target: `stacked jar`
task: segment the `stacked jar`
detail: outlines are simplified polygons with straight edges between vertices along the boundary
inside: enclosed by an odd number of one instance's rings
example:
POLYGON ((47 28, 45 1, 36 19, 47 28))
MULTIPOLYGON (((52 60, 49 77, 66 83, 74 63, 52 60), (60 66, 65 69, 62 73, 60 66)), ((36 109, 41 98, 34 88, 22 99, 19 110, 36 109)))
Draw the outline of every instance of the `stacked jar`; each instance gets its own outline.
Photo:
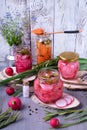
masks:
POLYGON ((37 37, 36 44, 36 56, 37 64, 39 64, 47 60, 51 59, 52 53, 52 44, 51 46, 52 41, 50 39, 50 35, 44 35, 46 34, 42 35, 38 35, 37 37))
POLYGON ((79 69, 79 64, 78 60, 79 56, 77 53, 73 52, 64 52, 59 55, 58 68, 62 77, 66 79, 74 79, 75 78, 77 73, 79 69))
POLYGON ((63 83, 61 79, 60 78, 59 72, 55 69, 41 69, 38 73, 38 77, 35 79, 34 84, 34 92, 35 94, 42 102, 47 103, 52 103, 61 98, 63 93, 63 83))

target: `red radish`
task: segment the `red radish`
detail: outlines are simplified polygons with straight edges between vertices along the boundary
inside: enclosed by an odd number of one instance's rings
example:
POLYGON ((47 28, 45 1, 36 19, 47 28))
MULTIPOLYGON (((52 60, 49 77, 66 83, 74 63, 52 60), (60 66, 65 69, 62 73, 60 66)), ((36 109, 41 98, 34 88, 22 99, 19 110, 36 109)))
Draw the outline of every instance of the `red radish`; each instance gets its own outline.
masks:
POLYGON ((14 74, 14 72, 12 68, 10 67, 8 67, 5 69, 5 73, 9 76, 13 76, 14 74))
POLYGON ((63 98, 60 99, 56 101, 56 106, 60 107, 61 108, 66 107, 68 105, 67 101, 63 98))
POLYGON ((12 108, 14 110, 19 110, 21 108, 22 104, 20 98, 16 97, 12 97, 8 102, 8 106, 12 108))
POLYGON ((50 120, 50 124, 53 128, 57 128, 60 124, 58 119, 57 118, 53 118, 50 120))
POLYGON ((64 99, 67 101, 67 105, 71 104, 72 100, 67 96, 64 96, 64 99))
POLYGON ((74 97, 70 95, 66 95, 69 97, 67 98, 70 98, 72 102, 74 101, 74 97))
POLYGON ((67 95, 66 94, 63 98, 66 100, 68 105, 70 105, 74 100, 75 99, 71 96, 67 95))
POLYGON ((56 104, 57 107, 63 108, 69 105, 74 101, 74 97, 70 95, 64 95, 61 99, 57 100, 55 104, 56 104))
POLYGON ((11 87, 7 87, 6 89, 6 93, 9 95, 15 94, 14 93, 15 91, 13 87, 9 86, 11 87))

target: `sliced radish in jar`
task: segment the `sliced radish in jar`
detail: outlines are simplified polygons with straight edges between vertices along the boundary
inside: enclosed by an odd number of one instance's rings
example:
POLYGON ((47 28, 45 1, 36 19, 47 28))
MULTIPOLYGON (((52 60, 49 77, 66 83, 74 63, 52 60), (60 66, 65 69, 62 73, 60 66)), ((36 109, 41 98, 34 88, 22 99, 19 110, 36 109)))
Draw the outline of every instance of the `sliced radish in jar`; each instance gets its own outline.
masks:
POLYGON ((49 85, 42 83, 40 83, 41 88, 44 90, 49 90, 53 89, 54 86, 53 85, 49 85))
POLYGON ((60 99, 56 101, 56 106, 62 108, 67 106, 68 105, 66 100, 63 98, 60 99))

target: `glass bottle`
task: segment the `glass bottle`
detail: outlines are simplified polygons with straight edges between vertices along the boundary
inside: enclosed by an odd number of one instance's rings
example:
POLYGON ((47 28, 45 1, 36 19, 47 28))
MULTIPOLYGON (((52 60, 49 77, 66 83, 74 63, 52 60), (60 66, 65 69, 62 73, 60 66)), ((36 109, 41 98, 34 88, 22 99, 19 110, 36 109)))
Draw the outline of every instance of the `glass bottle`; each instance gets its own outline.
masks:
POLYGON ((52 103, 56 101, 57 100, 62 97, 63 89, 63 83, 61 79, 60 78, 59 72, 55 69, 42 69, 38 72, 38 76, 34 81, 34 92, 35 94, 42 102, 47 103, 52 103))
POLYGON ((37 64, 39 64, 47 60, 51 59, 52 53, 52 44, 51 46, 52 41, 50 40, 50 36, 48 35, 39 35, 37 36, 36 45, 36 54, 37 64))
POLYGON ((77 73, 79 69, 79 64, 78 60, 79 56, 77 53, 73 52, 64 52, 59 55, 58 67, 62 77, 66 79, 74 79, 75 78, 77 73))
POLYGON ((24 46, 17 47, 15 51, 14 56, 15 60, 16 72, 19 73, 32 69, 32 55, 28 46, 29 45, 22 45, 24 46))
POLYGON ((23 80, 23 97, 29 97, 29 82, 25 80, 23 80))

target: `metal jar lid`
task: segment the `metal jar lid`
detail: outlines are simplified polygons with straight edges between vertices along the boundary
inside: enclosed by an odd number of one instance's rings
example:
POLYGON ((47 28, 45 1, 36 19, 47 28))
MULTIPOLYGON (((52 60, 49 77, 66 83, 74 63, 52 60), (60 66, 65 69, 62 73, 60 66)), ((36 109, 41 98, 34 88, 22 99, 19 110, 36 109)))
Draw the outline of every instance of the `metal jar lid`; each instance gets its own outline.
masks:
POLYGON ((64 52, 59 55, 59 58, 62 60, 72 62, 78 60, 79 56, 78 54, 74 52, 71 52, 67 51, 69 52, 64 52))

